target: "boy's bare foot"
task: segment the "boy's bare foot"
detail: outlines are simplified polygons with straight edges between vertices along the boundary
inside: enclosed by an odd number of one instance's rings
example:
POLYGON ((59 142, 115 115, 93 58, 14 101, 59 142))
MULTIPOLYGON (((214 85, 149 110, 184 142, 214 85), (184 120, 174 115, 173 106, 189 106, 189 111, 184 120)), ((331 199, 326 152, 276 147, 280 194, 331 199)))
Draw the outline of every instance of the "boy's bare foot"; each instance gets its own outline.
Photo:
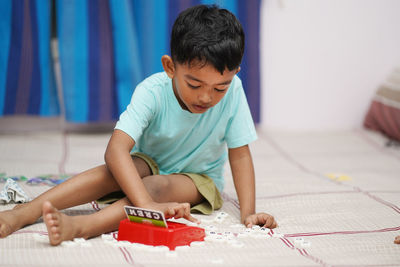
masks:
POLYGON ((394 243, 399 244, 400 244, 400 236, 397 236, 394 241, 394 243))
POLYGON ((23 221, 22 213, 16 210, 8 210, 0 212, 0 238, 4 238, 23 227, 25 225, 21 222, 23 221))
POLYGON ((78 228, 73 217, 68 216, 60 212, 48 201, 44 202, 42 207, 43 219, 46 225, 48 232, 49 240, 50 244, 54 246, 59 245, 62 241, 71 240, 76 237, 78 232, 78 228))

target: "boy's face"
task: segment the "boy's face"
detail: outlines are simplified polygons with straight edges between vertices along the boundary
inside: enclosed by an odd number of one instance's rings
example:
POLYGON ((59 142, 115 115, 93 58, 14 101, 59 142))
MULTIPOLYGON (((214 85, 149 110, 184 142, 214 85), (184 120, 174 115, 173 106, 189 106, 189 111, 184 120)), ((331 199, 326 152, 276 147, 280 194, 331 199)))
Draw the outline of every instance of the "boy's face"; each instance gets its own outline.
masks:
POLYGON ((225 70, 222 75, 211 65, 207 64, 205 65, 198 62, 195 62, 191 64, 173 64, 172 60, 167 56, 171 61, 166 63, 173 65, 165 66, 163 56, 163 65, 169 77, 172 78, 174 94, 183 109, 193 113, 203 113, 218 103, 223 98, 227 91, 234 76, 239 70, 239 69, 231 71, 225 70))

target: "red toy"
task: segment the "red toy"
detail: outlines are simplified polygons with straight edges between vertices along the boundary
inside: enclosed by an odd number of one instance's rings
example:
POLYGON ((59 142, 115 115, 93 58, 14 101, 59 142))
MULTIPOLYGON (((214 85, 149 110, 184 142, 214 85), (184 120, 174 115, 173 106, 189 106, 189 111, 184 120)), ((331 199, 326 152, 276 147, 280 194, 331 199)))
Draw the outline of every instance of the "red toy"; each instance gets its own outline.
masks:
POLYGON ((191 242, 196 241, 204 241, 205 233, 203 228, 192 226, 188 226, 184 224, 173 222, 167 222, 168 228, 160 227, 149 224, 132 222, 128 219, 125 219, 120 222, 118 236, 118 241, 127 241, 149 245, 158 246, 163 245, 169 247, 170 250, 175 250, 175 247, 179 246, 190 245, 191 242))

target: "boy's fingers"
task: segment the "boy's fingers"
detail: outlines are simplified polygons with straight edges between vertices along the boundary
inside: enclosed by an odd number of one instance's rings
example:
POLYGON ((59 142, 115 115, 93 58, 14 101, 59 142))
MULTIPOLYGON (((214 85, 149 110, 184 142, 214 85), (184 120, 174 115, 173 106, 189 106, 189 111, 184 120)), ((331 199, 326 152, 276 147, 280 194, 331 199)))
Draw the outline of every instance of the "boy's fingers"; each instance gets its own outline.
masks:
POLYGON ((183 216, 185 211, 184 210, 181 206, 182 205, 177 205, 179 206, 175 207, 175 214, 174 216, 176 219, 184 217, 183 216))
POLYGON ((199 223, 199 220, 194 217, 189 213, 189 215, 184 218, 190 221, 195 223, 199 223))
POLYGON ((174 209, 171 207, 167 208, 167 209, 165 213, 166 218, 169 218, 174 217, 175 213, 174 209))
POLYGON ((197 223, 199 222, 196 218, 191 215, 190 210, 190 204, 188 203, 183 203, 182 206, 183 204, 184 213, 183 218, 184 218, 192 222, 197 223))
POLYGON ((184 212, 183 213, 182 208, 180 205, 176 205, 178 206, 175 206, 171 208, 172 210, 172 216, 170 217, 173 217, 177 219, 182 217, 182 216, 184 212))
POLYGON ((165 214, 167 218, 169 218, 173 217, 177 219, 180 218, 184 218, 192 222, 198 223, 200 221, 199 220, 192 216, 190 212, 190 204, 188 203, 182 203, 178 204, 178 203, 172 207, 169 207, 167 210, 166 214, 165 214))
POLYGON ((249 216, 245 219, 244 224, 245 224, 247 228, 251 228, 253 225, 257 225, 272 229, 278 226, 273 216, 270 215, 265 213, 258 213, 249 216))
POLYGON ((265 214, 263 217, 264 217, 264 227, 271 228, 271 229, 276 227, 275 223, 276 224, 273 216, 265 214))
POLYGON ((244 222, 247 228, 251 228, 254 224, 257 224, 257 217, 254 218, 254 216, 250 216, 246 218, 245 222, 244 222))

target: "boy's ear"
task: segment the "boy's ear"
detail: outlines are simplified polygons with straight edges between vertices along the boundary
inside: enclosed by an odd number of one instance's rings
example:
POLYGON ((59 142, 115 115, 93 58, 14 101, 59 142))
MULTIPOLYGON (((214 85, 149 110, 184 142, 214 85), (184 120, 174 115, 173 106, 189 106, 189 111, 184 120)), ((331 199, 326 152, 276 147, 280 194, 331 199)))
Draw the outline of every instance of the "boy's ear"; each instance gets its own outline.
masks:
POLYGON ((170 79, 171 77, 171 80, 174 76, 175 71, 175 67, 173 61, 171 57, 167 55, 163 55, 161 59, 164 71, 166 72, 170 79))
POLYGON ((235 74, 237 74, 240 70, 240 68, 241 70, 240 65, 236 70, 235 74))

